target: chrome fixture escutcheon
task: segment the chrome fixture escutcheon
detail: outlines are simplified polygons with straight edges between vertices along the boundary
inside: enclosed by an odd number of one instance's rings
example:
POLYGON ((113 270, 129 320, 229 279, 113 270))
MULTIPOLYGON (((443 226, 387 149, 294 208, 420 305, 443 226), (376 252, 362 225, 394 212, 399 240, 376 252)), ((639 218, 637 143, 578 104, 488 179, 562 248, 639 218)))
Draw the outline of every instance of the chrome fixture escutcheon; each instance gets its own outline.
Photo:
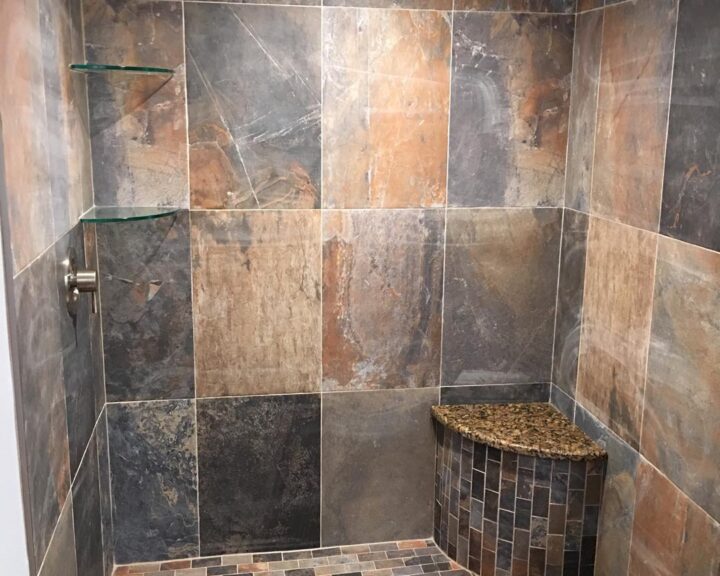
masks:
POLYGON ((91 304, 91 310, 94 315, 97 311, 97 300, 98 280, 97 271, 84 269, 78 270, 75 250, 71 247, 67 249, 66 257, 62 263, 64 271, 64 283, 66 291, 66 303, 68 308, 68 312, 74 317, 77 313, 78 302, 81 293, 90 293, 92 297, 91 304))

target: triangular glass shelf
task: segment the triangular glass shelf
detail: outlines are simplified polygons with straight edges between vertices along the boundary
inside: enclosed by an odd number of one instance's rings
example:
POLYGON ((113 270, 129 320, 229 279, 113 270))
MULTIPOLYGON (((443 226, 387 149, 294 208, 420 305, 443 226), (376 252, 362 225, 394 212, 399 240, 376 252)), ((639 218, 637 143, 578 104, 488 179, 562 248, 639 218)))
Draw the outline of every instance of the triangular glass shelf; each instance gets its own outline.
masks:
POLYGON ((181 208, 173 207, 94 207, 82 216, 79 221, 86 223, 99 223, 122 222, 146 220, 150 220, 175 215, 181 208))
POLYGON ((130 66, 124 66, 105 64, 86 63, 84 64, 70 64, 70 69, 75 72, 99 74, 118 73, 152 75, 174 75, 174 69, 158 67, 130 66))

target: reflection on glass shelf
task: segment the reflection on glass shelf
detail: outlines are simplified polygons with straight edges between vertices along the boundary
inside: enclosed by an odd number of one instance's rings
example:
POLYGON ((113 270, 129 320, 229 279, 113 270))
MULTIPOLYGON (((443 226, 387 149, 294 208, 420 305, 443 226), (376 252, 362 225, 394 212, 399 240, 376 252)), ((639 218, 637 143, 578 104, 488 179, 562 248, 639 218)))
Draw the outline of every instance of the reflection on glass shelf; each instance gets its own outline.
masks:
POLYGON ((131 221, 148 220, 155 219, 176 214, 180 209, 176 207, 95 207, 91 209, 80 218, 81 222, 88 223, 102 223, 131 221))
POLYGON ((154 75, 172 75, 175 71, 169 68, 155 67, 125 66, 102 64, 87 63, 83 64, 71 64, 70 69, 77 72, 86 73, 98 73, 102 74, 117 73, 133 74, 154 75))

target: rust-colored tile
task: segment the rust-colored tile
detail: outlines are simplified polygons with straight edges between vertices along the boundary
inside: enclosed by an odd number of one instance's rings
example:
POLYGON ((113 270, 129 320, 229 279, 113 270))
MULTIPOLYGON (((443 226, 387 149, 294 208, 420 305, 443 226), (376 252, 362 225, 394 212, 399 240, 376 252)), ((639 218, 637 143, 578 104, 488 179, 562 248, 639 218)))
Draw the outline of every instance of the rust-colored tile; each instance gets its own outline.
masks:
POLYGON ((18 1, 0 3, 0 51, 3 55, 0 70, 0 112, 3 124, 0 145, 3 156, 4 182, 0 183, 0 191, 4 191, 3 201, 8 208, 10 225, 10 238, 5 240, 12 245, 14 272, 19 272, 52 243, 54 236, 48 155, 47 130, 43 96, 43 59, 40 36, 38 2, 18 1))
POLYGON ((688 502, 684 495, 652 466, 645 461, 641 461, 636 480, 637 499, 633 527, 629 573, 634 576, 676 576, 681 574, 680 569, 681 554, 688 502))
POLYGON ((567 159, 565 191, 565 205, 573 209, 587 211, 589 206, 595 143, 595 135, 600 69, 601 41, 604 11, 595 11, 589 14, 578 15, 576 23, 573 62, 567 159))
POLYGON ((720 254, 662 237, 659 245, 654 304, 642 438, 642 453, 697 502, 708 510, 716 517, 720 517, 720 484, 717 479, 720 462, 720 332, 720 254))
POLYGON ((444 218, 441 210, 404 210, 400 211, 333 211, 326 213, 323 225, 323 390, 428 387, 437 386, 439 382, 444 218))
POLYGON ((569 14, 574 12, 575 4, 575 0, 456 0, 454 6, 455 10, 480 11, 503 11, 526 12, 539 12, 569 14))
POLYGON ((687 519, 685 527, 685 533, 681 558, 681 575, 686 576, 715 576, 720 575, 720 524, 716 522, 694 503, 689 502, 687 512, 687 519))
POLYGON ((582 12, 602 7, 604 6, 604 0, 578 0, 577 5, 577 12, 582 12))
POLYGON ((665 145, 668 119, 673 50, 676 18, 676 0, 638 0, 619 4, 605 11, 595 158, 591 205, 593 213, 649 230, 657 230, 660 213, 665 145))
POLYGON ((449 96, 450 26, 448 13, 423 11, 383 11, 336 8, 324 10, 323 52, 325 63, 323 118, 324 160, 324 205, 328 207, 427 207, 444 205, 446 192, 446 169, 449 96))
POLYGON ((185 101, 185 77, 183 39, 183 11, 181 2, 142 0, 130 0, 120 3, 109 0, 89 0, 83 3, 87 59, 91 62, 144 66, 150 65, 172 68, 175 72, 171 79, 149 75, 124 83, 114 83, 109 75, 92 75, 88 83, 95 199, 98 205, 174 205, 187 206, 187 139, 185 101))
POLYGON ((453 65, 448 194, 449 205, 470 207, 539 206, 562 205, 567 138, 574 27, 574 16, 557 15, 463 12, 455 14, 453 24, 453 65))
POLYGON ((320 218, 316 210, 298 211, 268 211, 192 212, 192 243, 196 370, 198 396, 211 396, 318 391, 320 372, 320 218))
POLYGON ((592 413, 633 446, 638 447, 643 394, 652 309, 652 297, 657 235, 596 218, 591 218, 587 251, 584 306, 578 376, 578 398, 592 413))

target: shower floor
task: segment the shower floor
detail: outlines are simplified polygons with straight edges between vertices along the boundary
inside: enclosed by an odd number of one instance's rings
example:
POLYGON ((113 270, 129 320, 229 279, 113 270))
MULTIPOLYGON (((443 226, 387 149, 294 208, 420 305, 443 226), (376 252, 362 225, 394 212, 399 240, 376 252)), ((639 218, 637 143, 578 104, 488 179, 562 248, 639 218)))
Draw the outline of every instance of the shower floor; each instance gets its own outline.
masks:
POLYGON ((118 566, 114 572, 114 576, 211 576, 215 575, 240 576, 411 576, 417 575, 438 576, 470 576, 468 572, 452 561, 430 540, 412 540, 383 543, 322 548, 312 550, 249 554, 237 554, 118 566))

